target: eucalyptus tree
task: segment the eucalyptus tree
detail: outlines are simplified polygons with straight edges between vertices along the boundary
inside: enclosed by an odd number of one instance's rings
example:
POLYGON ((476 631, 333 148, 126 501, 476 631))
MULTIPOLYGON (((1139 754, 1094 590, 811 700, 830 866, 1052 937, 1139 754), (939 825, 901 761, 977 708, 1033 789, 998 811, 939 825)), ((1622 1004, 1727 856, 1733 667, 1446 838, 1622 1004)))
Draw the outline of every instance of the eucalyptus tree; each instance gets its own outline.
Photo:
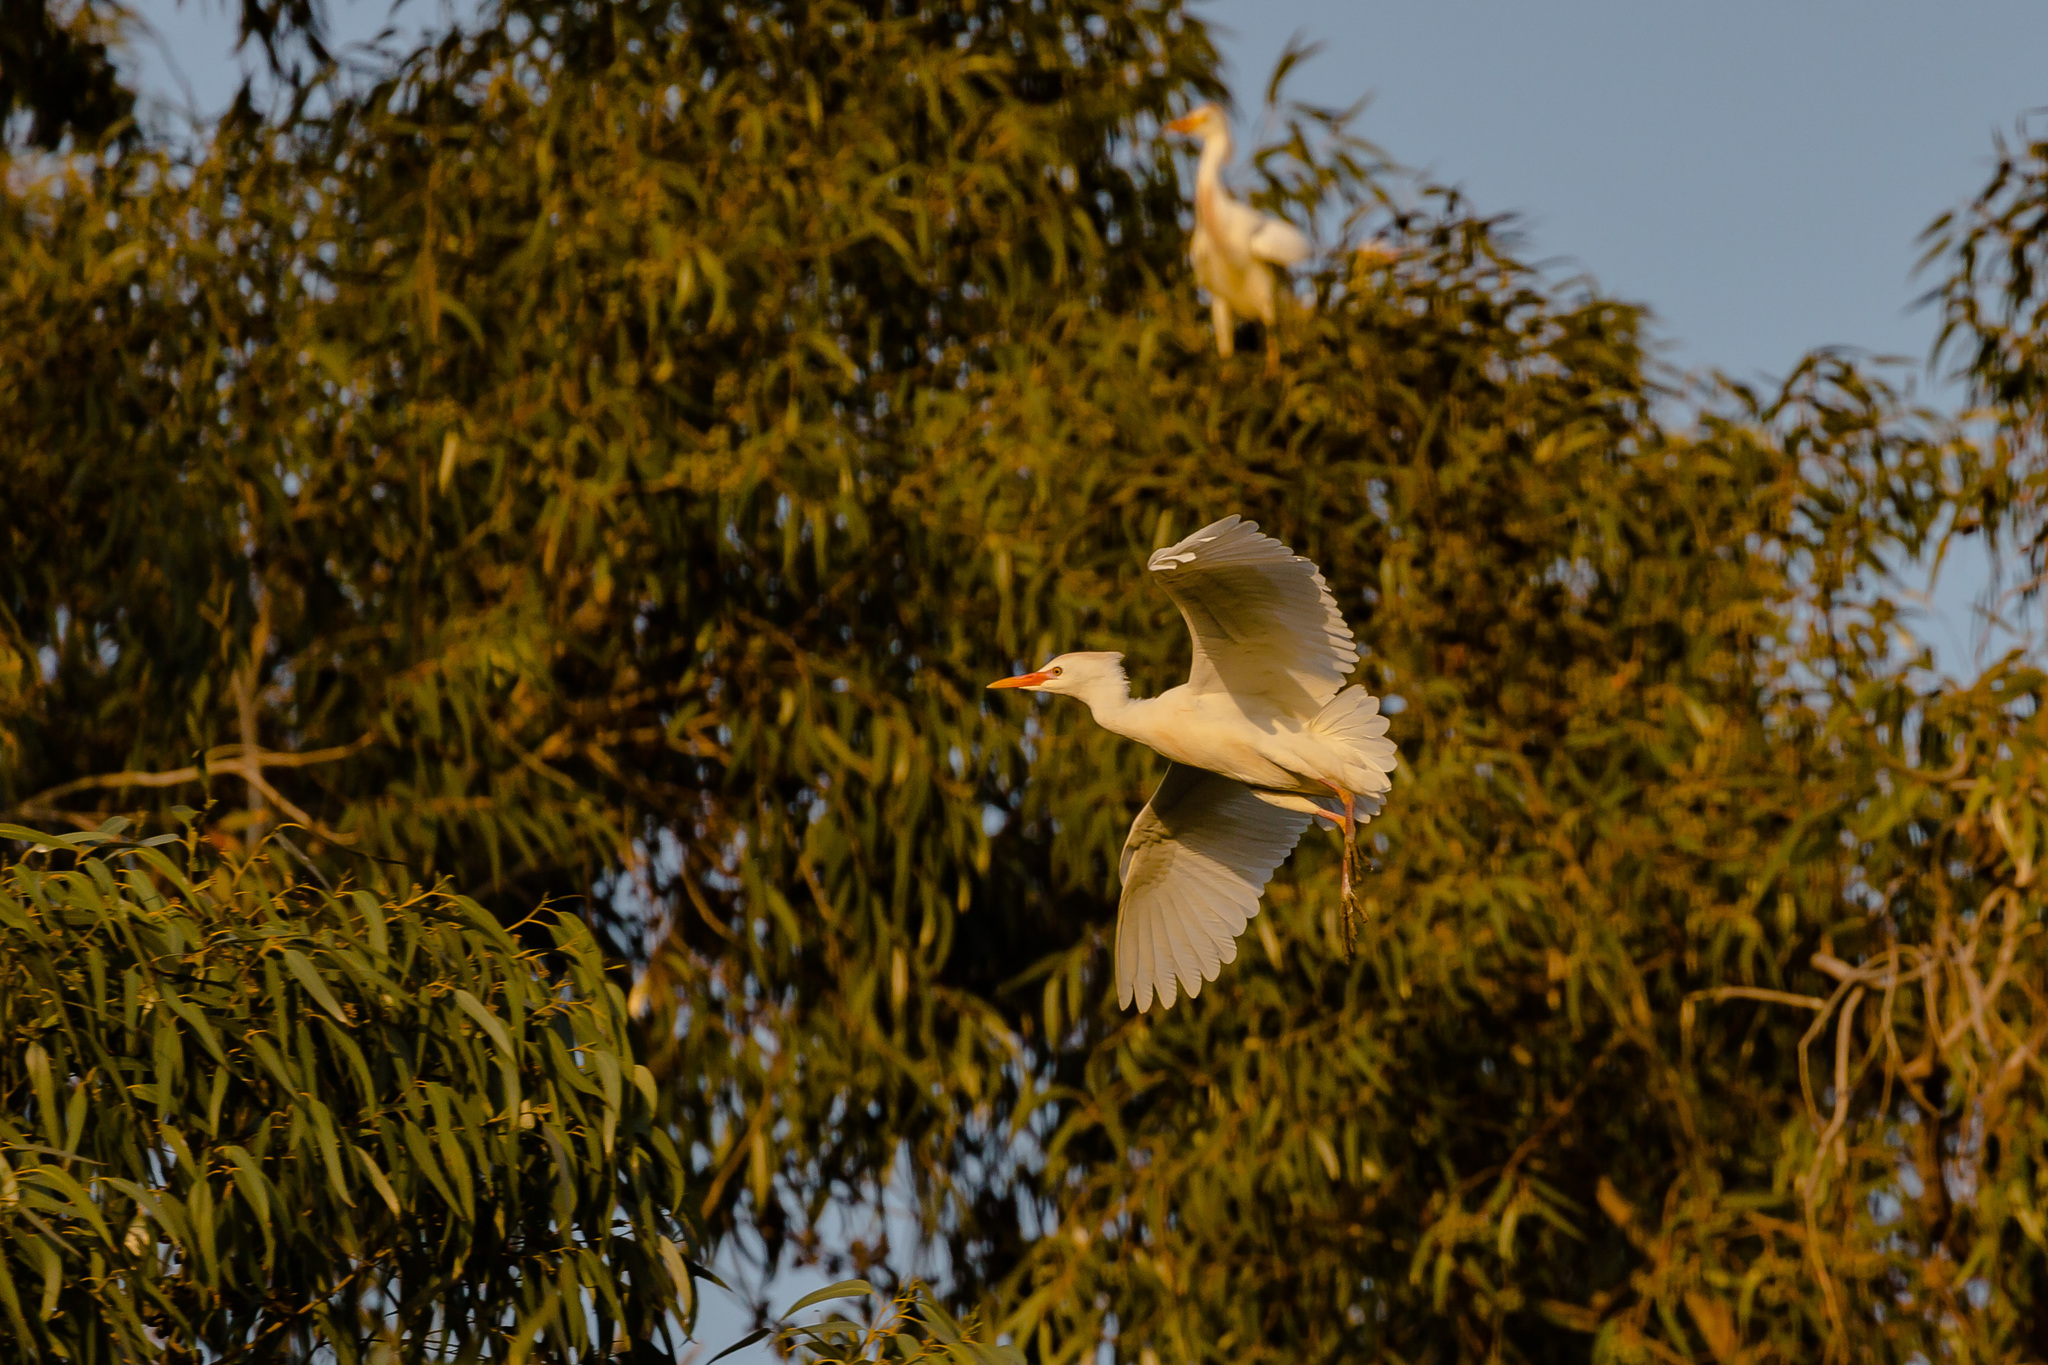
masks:
MULTIPOLYGON (((130 150, 5 200, 0 439, 14 512, 0 527, 0 802, 51 828, 221 799, 212 837, 247 842, 285 822, 323 874, 391 892, 441 875, 510 921, 547 896, 576 896, 642 975, 644 1057, 707 1229, 756 1228, 770 1249, 880 1274, 881 1245, 825 1246, 826 1214, 908 1187, 952 1297, 1045 1360, 1140 1359, 1933 1358, 2044 1342, 2037 673, 2016 657, 1967 685, 1938 684, 1904 630, 1887 567, 1967 534, 2028 533, 2039 408, 2016 388, 1985 439, 1912 408, 1882 372, 1819 354, 1770 392, 1658 379, 1636 308, 1518 261, 1512 228, 1391 169, 1336 116, 1279 105, 1252 201, 1322 235, 1274 377, 1251 354, 1220 361, 1188 267, 1183 172, 1159 127, 1223 88, 1203 25, 1176 4, 958 3, 497 5, 376 82, 266 121, 244 112, 191 164, 130 150), (1274 885, 1229 975, 1163 1017, 1117 1009, 1109 953, 1118 847, 1156 773, 1074 715, 985 709, 981 682, 1064 648, 1116 645, 1143 690, 1185 672, 1169 604, 1136 581, 1149 551, 1238 512, 1322 565, 1401 746, 1355 957, 1339 942, 1336 847, 1311 841, 1274 885)), ((1978 375, 2038 336, 2033 274, 2015 269, 1978 375)), ((1961 303, 1994 238, 1976 234, 1953 258, 1961 303)))

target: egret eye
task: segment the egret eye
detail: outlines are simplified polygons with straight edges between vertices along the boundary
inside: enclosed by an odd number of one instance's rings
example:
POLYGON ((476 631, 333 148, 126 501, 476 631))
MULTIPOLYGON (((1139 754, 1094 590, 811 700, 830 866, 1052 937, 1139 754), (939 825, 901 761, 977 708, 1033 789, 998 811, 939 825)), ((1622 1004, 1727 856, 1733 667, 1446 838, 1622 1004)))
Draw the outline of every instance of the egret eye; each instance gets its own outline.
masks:
POLYGON ((1054 667, 1049 671, 1051 677, 1058 677, 1062 675, 1063 671, 1063 667, 1054 667))

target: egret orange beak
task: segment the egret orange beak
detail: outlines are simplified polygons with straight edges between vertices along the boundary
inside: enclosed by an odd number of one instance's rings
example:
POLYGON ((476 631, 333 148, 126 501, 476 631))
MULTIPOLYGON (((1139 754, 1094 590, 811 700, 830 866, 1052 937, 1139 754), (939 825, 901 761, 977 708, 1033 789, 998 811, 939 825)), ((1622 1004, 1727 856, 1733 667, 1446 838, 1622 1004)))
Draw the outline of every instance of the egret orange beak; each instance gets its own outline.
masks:
POLYGON ((1193 133, 1200 110, 1183 116, 1164 125, 1167 131, 1179 134, 1193 133))
POLYGON ((991 689, 1029 688, 1039 686, 1051 678, 1049 673, 1039 671, 993 681, 986 686, 991 689))

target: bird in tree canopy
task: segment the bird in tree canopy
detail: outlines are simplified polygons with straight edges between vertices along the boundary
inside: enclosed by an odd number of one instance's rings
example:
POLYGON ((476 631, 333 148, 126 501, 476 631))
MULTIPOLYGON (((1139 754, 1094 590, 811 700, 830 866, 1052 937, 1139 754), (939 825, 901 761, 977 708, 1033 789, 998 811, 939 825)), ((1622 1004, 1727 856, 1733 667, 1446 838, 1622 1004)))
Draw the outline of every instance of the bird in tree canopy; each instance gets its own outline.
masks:
POLYGON ((1209 292, 1218 353, 1228 359, 1234 352, 1234 329, 1239 316, 1258 318, 1266 327, 1268 372, 1277 369, 1276 291, 1270 266, 1287 267, 1305 260, 1312 250, 1306 236, 1291 224, 1232 198, 1222 183, 1222 171, 1231 158, 1233 146, 1226 119, 1217 105, 1205 104, 1167 125, 1169 131, 1198 138, 1202 143, 1195 188, 1195 224, 1190 243, 1190 258, 1198 283, 1209 292))
POLYGON ((1165 776, 1131 828, 1120 857, 1121 897, 1115 946, 1119 1001, 1124 1006, 1170 1008, 1182 989, 1192 998, 1228 962, 1269 878, 1314 817, 1325 818, 1343 830, 1342 901, 1347 952, 1354 935, 1353 846, 1357 828, 1382 810, 1397 757, 1379 701, 1360 686, 1342 686, 1359 659, 1354 638, 1315 564, 1233 515, 1153 553, 1147 565, 1187 620, 1194 647, 1189 681, 1154 698, 1132 698, 1119 652, 1060 654, 1037 670, 988 684, 1075 696, 1088 705, 1101 727, 1143 743, 1171 761, 1165 776))

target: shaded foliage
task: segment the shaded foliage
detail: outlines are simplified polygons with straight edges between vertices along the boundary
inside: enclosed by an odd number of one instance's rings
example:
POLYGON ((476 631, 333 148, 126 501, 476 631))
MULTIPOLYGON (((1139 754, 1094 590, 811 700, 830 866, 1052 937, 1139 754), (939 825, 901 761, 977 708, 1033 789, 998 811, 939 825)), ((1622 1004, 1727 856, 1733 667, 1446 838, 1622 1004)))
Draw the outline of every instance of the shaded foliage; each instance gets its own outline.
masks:
POLYGON ((2048 1348, 2041 1099, 2039 676, 2013 659, 1969 686, 1936 685, 1898 618, 1888 567, 1963 534, 2028 525, 2028 451, 1916 413, 1880 375, 1821 354, 1774 392, 1657 387, 1635 309, 1525 267, 1504 227, 1389 169, 1333 115, 1285 106, 1255 168, 1260 202, 1324 229, 1328 248, 1283 325, 1283 375, 1218 361, 1184 263, 1181 185, 1159 121, 1219 87, 1207 34, 1177 6, 507 3, 316 118, 227 129, 198 162, 134 155, 6 202, 0 448, 22 514, 0 528, 0 802, 81 829, 211 789, 241 802, 212 832, 253 841, 282 816, 306 826, 318 863, 450 876, 508 919, 544 895, 584 896, 618 949, 643 956, 644 1053, 710 1227, 757 1229, 769 1250, 880 1273, 889 1247, 824 1245, 827 1212, 907 1183, 955 1298, 1048 1362, 1086 1359, 1107 1339, 1122 1359, 1883 1359, 2048 1348), (1068 709, 985 705, 980 683, 1064 648, 1123 648, 1142 688, 1178 681, 1183 630, 1139 569, 1148 550, 1237 511, 1319 561, 1367 653, 1359 679, 1391 698, 1404 765, 1374 836, 1373 923, 1354 962, 1336 944, 1334 847, 1308 840, 1219 981, 1167 1015, 1120 1015, 1107 982, 1116 849, 1157 765, 1068 709), (1353 254, 1370 230, 1400 254, 1353 254))
POLYGON ((621 995, 607 983, 590 933, 576 920, 540 915, 556 966, 521 948, 473 900, 438 892, 385 901, 362 891, 338 895, 296 878, 285 856, 224 860, 195 840, 131 842, 110 830, 52 837, 0 826, 36 851, 0 869, 0 1314, 15 1358, 216 1360, 302 1358, 319 1345, 338 1359, 587 1359, 661 1340, 693 1302, 681 1159, 654 1115, 655 1081, 634 1059, 621 995))
POLYGON ((0 0, 0 129, 19 115, 26 115, 25 140, 30 146, 54 150, 70 135, 90 146, 105 136, 122 132, 133 112, 135 96, 121 81, 110 52, 114 15, 90 4, 70 7, 68 13, 54 13, 46 0, 0 0))
POLYGON ((2029 514, 2020 528, 2033 577, 2019 586, 2027 600, 2035 599, 2048 564, 2048 541, 2042 538, 2043 440, 2048 437, 2048 135, 2036 113, 2018 126, 2015 139, 1998 138, 1993 172, 1983 189, 1969 205, 1936 219, 1923 238, 1928 253, 1922 265, 1943 271, 1928 300, 1940 305, 1942 320, 1938 357, 1956 363, 1956 372, 1991 419, 1988 439, 1997 448, 1999 477, 1979 502, 1958 506, 1961 524, 1999 534, 2002 509, 2018 505, 2029 514))
POLYGON ((879 1298, 870 1283, 859 1279, 836 1282, 804 1296, 782 1314, 782 1326, 761 1328, 719 1355, 771 1337, 778 1352, 805 1365, 853 1365, 857 1362, 887 1362, 891 1365, 915 1365, 926 1361, 957 1365, 1023 1365, 1024 1357, 1014 1345, 990 1343, 988 1329, 973 1319, 963 1323, 947 1311, 924 1287, 913 1282, 864 1315, 866 1322, 835 1308, 813 1323, 789 1322, 805 1309, 837 1301, 879 1298))
MULTIPOLYGON (((0 0, 0 128, 22 115, 21 136, 28 146, 53 151, 68 141, 88 149, 109 138, 131 147, 139 136, 133 120, 138 99, 114 59, 124 40, 132 44, 144 31, 120 0, 58 0, 0 0)), ((327 48, 328 7, 323 0, 240 0, 237 10, 238 49, 253 37, 263 50, 269 74, 278 79, 286 94, 300 94, 330 73, 332 57, 327 48)), ((244 116, 253 90, 245 81, 238 103, 244 116)), ((208 0, 181 0, 181 4, 203 4, 208 0)))

